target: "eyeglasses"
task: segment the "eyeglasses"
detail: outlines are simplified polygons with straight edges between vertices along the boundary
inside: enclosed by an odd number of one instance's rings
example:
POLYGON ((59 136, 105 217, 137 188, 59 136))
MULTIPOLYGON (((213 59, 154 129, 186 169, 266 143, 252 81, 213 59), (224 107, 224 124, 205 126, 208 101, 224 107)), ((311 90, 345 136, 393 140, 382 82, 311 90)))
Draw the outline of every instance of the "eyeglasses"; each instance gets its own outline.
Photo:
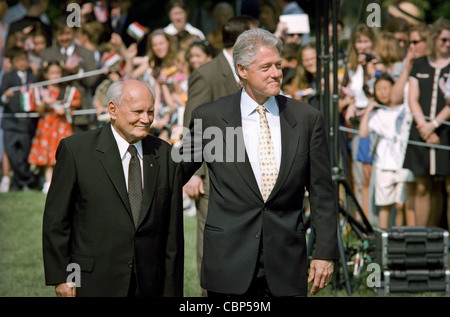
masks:
POLYGON ((416 41, 410 41, 410 44, 415 45, 417 45, 419 43, 424 42, 424 40, 420 40, 416 41))
POLYGON ((450 43, 450 38, 438 38, 444 45, 447 41, 448 42, 450 43))

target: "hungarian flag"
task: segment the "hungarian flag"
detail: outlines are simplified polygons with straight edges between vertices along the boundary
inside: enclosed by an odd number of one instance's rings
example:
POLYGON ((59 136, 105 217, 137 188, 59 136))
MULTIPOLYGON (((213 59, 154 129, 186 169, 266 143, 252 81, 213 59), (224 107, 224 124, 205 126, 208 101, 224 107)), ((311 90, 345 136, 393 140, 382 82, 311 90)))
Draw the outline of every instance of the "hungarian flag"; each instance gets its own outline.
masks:
POLYGON ((20 93, 20 107, 23 112, 27 112, 36 111, 36 103, 34 91, 32 88, 28 90, 20 93))
POLYGON ((137 22, 134 22, 130 24, 127 29, 127 34, 129 35, 136 40, 139 41, 143 38, 147 31, 147 28, 143 26, 137 22))
POLYGON ((103 59, 104 65, 104 67, 111 68, 119 63, 120 63, 120 58, 119 54, 113 52, 109 54, 103 59))

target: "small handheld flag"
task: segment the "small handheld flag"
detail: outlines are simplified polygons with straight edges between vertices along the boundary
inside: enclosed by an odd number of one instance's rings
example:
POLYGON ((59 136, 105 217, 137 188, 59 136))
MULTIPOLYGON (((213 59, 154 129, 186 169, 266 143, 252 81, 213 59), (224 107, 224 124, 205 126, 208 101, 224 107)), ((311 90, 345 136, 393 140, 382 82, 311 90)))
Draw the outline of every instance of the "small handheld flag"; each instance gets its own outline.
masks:
POLYGON ((130 24, 127 29, 127 34, 129 35, 137 41, 139 42, 144 37, 147 32, 147 28, 143 26, 137 22, 134 22, 130 24))

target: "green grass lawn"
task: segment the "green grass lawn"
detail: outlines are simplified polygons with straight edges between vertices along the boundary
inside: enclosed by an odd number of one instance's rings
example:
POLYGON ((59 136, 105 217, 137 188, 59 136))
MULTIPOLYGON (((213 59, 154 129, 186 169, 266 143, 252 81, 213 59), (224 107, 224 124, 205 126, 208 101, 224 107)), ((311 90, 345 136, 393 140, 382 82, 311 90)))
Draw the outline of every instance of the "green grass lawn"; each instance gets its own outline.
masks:
MULTIPOLYGON (((45 196, 37 191, 0 194, 0 297, 54 297, 54 288, 45 286, 42 256, 41 238, 42 218, 45 200, 45 196)), ((196 217, 189 217, 185 216, 185 270, 184 293, 185 297, 200 297, 201 293, 196 265, 196 217)), ((330 285, 316 296, 339 297, 349 296, 343 288, 338 289, 330 285)), ((376 296, 372 289, 367 288, 362 280, 359 287, 353 287, 353 297, 369 297, 376 296)), ((430 296, 437 297, 444 294, 424 293, 422 294, 411 294, 407 296, 430 296)))

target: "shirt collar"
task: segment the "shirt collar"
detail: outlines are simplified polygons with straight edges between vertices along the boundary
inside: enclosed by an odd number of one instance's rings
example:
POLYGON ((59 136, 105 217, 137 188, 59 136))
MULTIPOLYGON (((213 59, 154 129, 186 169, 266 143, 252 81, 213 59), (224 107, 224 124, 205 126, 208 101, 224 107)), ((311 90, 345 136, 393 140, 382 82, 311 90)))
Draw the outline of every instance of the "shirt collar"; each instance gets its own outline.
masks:
POLYGON ((62 55, 66 54, 69 57, 73 55, 75 49, 75 45, 73 42, 66 48, 62 47, 61 46, 60 51, 62 55))
MULTIPOLYGON (((241 97, 241 105, 243 112, 244 115, 248 116, 252 114, 256 109, 259 106, 258 103, 251 98, 246 91, 244 87, 242 90, 241 97)), ((267 110, 270 113, 274 116, 279 116, 279 109, 276 100, 275 96, 271 96, 263 105, 267 110)))
POLYGON ((240 80, 237 74, 236 74, 234 62, 233 56, 229 54, 227 50, 225 49, 223 49, 223 54, 225 57, 231 69, 237 83, 239 83, 240 80))
MULTIPOLYGON (((118 146, 121 159, 123 159, 128 151, 128 148, 130 144, 121 136, 118 133, 113 126, 112 124, 111 126, 112 132, 118 146)), ((142 141, 141 140, 133 144, 136 148, 138 153, 139 158, 142 159, 143 157, 142 141)))

